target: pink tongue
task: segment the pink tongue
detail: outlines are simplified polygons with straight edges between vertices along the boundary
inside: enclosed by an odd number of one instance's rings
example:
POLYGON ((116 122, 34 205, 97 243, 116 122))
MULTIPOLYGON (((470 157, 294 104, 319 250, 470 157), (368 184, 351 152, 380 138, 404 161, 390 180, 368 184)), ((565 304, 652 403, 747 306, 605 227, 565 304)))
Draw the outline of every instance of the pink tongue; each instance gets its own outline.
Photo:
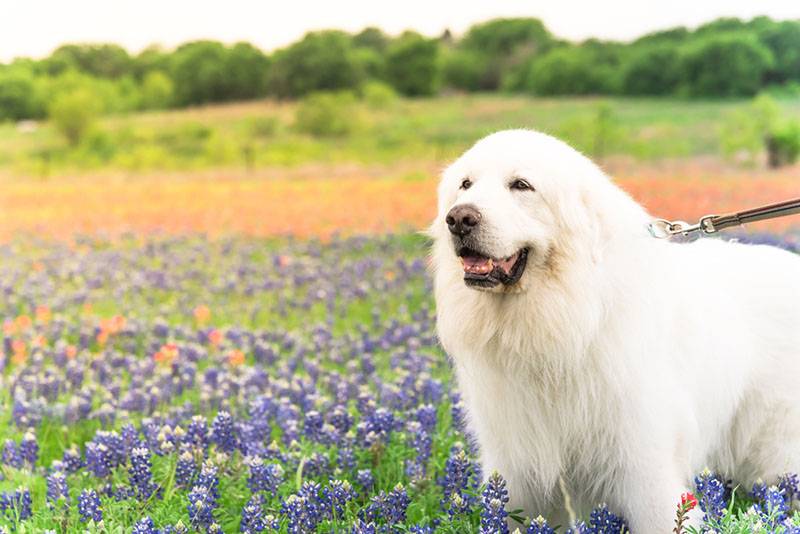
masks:
POLYGON ((477 256, 465 256, 461 258, 465 272, 473 274, 487 274, 493 270, 493 261, 489 258, 477 256))
POLYGON ((508 275, 519 257, 519 253, 518 252, 508 258, 498 261, 499 267, 508 275))

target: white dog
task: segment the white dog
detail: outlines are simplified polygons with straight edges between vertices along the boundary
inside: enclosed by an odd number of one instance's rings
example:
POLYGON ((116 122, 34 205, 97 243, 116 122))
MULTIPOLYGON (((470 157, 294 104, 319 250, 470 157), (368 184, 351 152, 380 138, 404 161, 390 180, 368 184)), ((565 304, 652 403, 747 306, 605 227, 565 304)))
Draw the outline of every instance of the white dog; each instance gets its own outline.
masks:
POLYGON ((775 248, 703 239, 687 245, 652 238, 645 227, 652 218, 587 158, 560 141, 535 131, 515 130, 496 133, 478 142, 444 172, 439 188, 438 215, 431 229, 435 241, 433 255, 439 338, 454 363, 470 426, 478 441, 485 474, 497 469, 508 481, 510 506, 566 526, 563 487, 581 517, 602 501, 625 518, 633 534, 670 533, 680 495, 691 489, 693 475, 707 467, 732 478, 748 489, 756 478, 773 481, 786 472, 800 472, 800 256, 775 248))

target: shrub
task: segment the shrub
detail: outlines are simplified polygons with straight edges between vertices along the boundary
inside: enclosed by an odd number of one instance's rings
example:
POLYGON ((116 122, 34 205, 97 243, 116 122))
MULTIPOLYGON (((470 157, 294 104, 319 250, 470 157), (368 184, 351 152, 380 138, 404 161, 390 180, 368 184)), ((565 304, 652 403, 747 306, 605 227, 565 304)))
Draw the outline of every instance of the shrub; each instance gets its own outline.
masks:
POLYGON ((372 81, 365 84, 361 89, 360 93, 363 100, 372 108, 379 108, 387 106, 391 104, 397 100, 398 96, 392 87, 385 83, 377 81, 372 81))
POLYGON ((386 73, 388 82, 400 93, 410 96, 417 96, 432 95, 437 91, 439 84, 439 46, 437 41, 426 38, 416 33, 406 32, 389 47, 386 60, 386 73))
POLYGON ((307 33, 302 40, 276 53, 268 78, 269 92, 279 97, 286 98, 300 97, 316 91, 357 89, 364 77, 363 67, 354 51, 350 37, 341 31, 323 31, 307 33))
POLYGON ((94 95, 86 89, 78 89, 71 92, 60 95, 53 100, 49 110, 49 115, 57 130, 66 138, 70 145, 76 146, 84 138, 91 128, 98 113, 97 103, 94 95))
POLYGON ((681 63, 683 90, 692 96, 743 96, 755 94, 761 86, 766 74, 773 64, 773 54, 751 34, 721 34, 705 38, 692 45, 684 51, 681 63))
POLYGON ((146 74, 142 82, 141 93, 141 107, 145 109, 163 109, 167 108, 171 105, 173 100, 174 86, 172 80, 167 75, 160 71, 152 71, 146 74))
POLYGON ((763 94, 757 97, 747 108, 735 110, 726 117, 720 128, 720 143, 724 155, 729 158, 734 158, 745 164, 751 165, 755 163, 759 155, 763 150, 766 137, 777 121, 779 111, 776 101, 767 95, 763 94))
POLYGON ((358 122, 355 106, 357 100, 352 92, 318 92, 305 97, 298 107, 295 116, 295 127, 297 131, 319 137, 333 137, 349 135, 356 127, 358 122))
POLYGON ((800 122, 796 121, 785 121, 777 126, 767 134, 765 141, 767 152, 769 166, 775 168, 795 163, 800 155, 800 122))

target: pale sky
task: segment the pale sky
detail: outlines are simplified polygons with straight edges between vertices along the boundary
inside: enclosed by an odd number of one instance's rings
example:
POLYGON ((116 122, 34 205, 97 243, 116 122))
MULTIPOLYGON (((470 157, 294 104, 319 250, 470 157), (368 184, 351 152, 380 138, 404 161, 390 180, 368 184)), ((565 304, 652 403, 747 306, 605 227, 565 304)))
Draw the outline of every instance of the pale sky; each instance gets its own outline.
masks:
POLYGON ((473 23, 500 16, 531 16, 541 18, 554 35, 573 40, 595 37, 609 39, 628 40, 650 31, 680 25, 692 27, 721 16, 748 18, 763 14, 778 19, 800 19, 800 0, 455 0, 411 0, 391 1, 369 0, 76 0, 0 0, 0 61, 8 61, 18 56, 44 57, 59 45, 69 42, 115 42, 135 53, 153 42, 171 47, 192 39, 209 38, 230 43, 244 39, 268 51, 297 40, 308 30, 329 28, 357 31, 369 25, 377 26, 394 35, 410 28, 431 36, 440 34, 446 27, 460 34, 473 23))

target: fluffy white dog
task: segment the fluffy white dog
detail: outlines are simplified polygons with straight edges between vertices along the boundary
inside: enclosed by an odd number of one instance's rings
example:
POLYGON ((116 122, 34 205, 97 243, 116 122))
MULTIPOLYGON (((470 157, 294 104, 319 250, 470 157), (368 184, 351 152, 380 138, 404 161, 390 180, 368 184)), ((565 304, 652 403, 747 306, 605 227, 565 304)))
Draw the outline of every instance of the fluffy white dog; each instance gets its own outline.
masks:
POLYGON ((433 253, 439 337, 453 362, 468 414, 468 425, 477 438, 484 472, 498 471, 508 480, 510 506, 566 526, 563 487, 581 517, 602 501, 626 518, 633 534, 670 533, 680 495, 691 488, 692 476, 707 467, 733 478, 748 489, 756 478, 773 481, 786 472, 800 472, 800 256, 775 248, 702 239, 687 245, 652 238, 645 227, 652 218, 588 159, 561 141, 534 131, 516 130, 495 133, 477 143, 444 172, 439 188, 438 215, 431 229, 435 241, 433 253))

